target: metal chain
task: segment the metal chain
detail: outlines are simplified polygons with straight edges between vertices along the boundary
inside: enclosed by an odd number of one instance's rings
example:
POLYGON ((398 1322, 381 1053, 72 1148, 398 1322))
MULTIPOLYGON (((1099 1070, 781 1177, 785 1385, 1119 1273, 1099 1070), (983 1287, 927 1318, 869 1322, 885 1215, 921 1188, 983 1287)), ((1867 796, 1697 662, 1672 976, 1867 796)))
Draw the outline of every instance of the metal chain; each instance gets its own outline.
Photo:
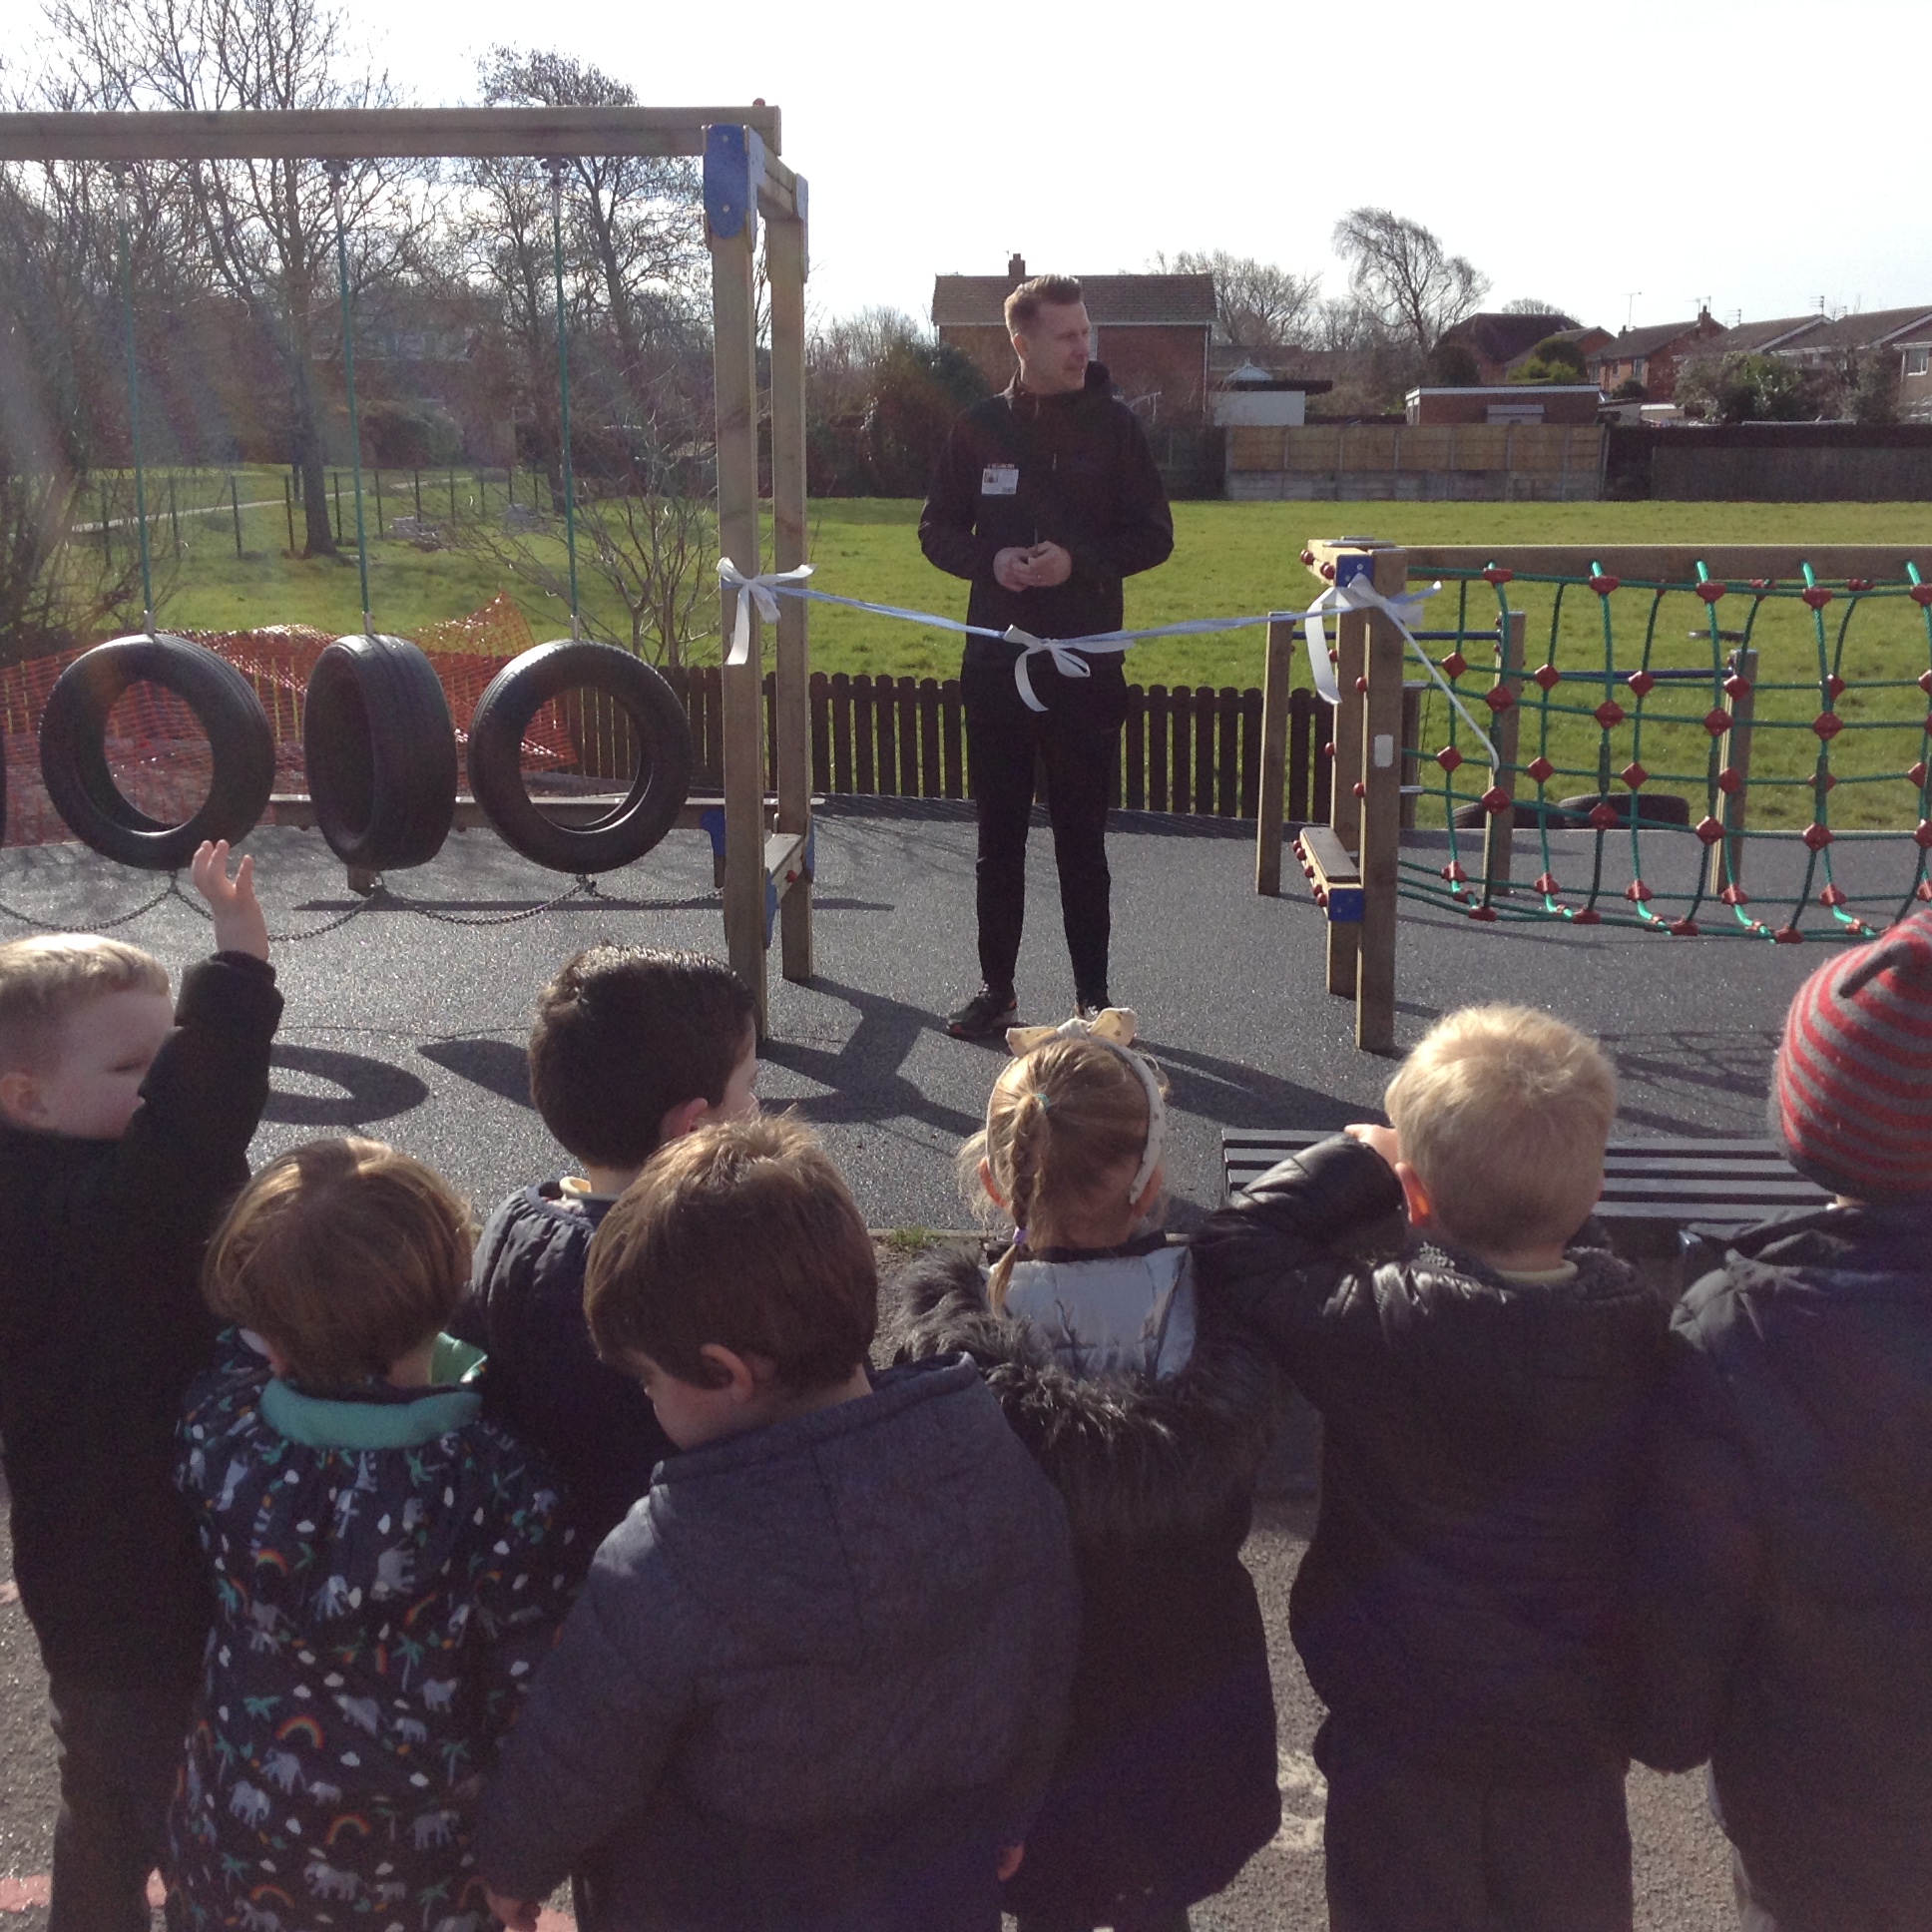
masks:
MULTIPOLYGON (((333 918, 299 932, 267 933, 270 944, 292 944, 319 937, 345 925, 368 910, 368 901, 361 901, 333 918)), ((213 914, 205 904, 198 902, 180 889, 178 873, 171 875, 169 893, 207 923, 213 924, 213 914)))
POLYGON ((463 927, 488 927, 507 926, 527 921, 559 907, 578 897, 597 898, 601 896, 596 880, 591 874, 578 874, 569 888, 545 903, 507 914, 470 917, 436 911, 421 903, 406 899, 392 892, 384 885, 378 885, 371 895, 371 904, 378 897, 398 910, 411 912, 434 922, 463 927))
POLYGON ((4 901, 0 901, 0 914, 43 932, 80 935, 107 932, 129 924, 158 908, 173 894, 178 896, 178 874, 171 873, 169 881, 154 898, 131 911, 111 919, 82 925, 68 925, 23 912, 4 901))

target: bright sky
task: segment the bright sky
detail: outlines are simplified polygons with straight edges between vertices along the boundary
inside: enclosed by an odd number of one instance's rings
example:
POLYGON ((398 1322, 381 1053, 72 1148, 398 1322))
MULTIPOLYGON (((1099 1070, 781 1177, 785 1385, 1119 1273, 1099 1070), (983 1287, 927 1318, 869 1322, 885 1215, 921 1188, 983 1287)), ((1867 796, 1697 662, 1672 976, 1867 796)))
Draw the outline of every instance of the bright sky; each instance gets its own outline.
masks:
MULTIPOLYGON (((574 7, 555 14, 505 0, 405 5, 346 0, 351 20, 398 83, 426 105, 473 99, 475 57, 494 42, 555 47, 601 65, 655 105, 720 105, 761 97, 783 109, 783 154, 812 184, 813 308, 826 315, 877 302, 927 313, 934 272, 998 273, 1017 249, 1033 271, 1108 272, 1145 267, 1156 250, 1222 247, 1325 275, 1325 293, 1345 292, 1327 238, 1347 207, 1379 203, 1423 222, 1492 278, 1488 306, 1535 294, 1610 328, 1690 317, 1702 296, 1724 322, 1840 307, 1932 306, 1932 204, 1914 82, 1924 63, 1925 0, 1840 0, 1826 12, 1788 0, 1631 0, 1613 9, 1509 5, 1462 11, 1436 0, 1373 0, 1326 11, 1238 0, 1212 5, 1120 8, 907 6, 903 0, 574 7)), ((19 48, 37 36, 38 0, 0 0, 0 27, 19 48)))

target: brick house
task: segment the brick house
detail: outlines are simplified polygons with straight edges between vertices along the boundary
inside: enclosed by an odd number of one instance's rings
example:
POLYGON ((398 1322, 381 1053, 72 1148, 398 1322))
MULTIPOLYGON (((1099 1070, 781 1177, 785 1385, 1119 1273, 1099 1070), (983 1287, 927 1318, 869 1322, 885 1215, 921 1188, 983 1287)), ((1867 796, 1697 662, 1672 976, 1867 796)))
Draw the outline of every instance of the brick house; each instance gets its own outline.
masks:
POLYGON ((1623 330, 1586 357, 1586 364, 1599 387, 1609 395, 1628 382, 1640 383, 1648 400, 1659 403, 1674 400, 1680 366, 1692 354, 1702 352, 1726 332, 1703 307, 1693 321, 1623 330))
POLYGON ((1836 371, 1861 358, 1873 356, 1896 357, 1898 366, 1898 410, 1901 420, 1932 420, 1932 303, 1896 309, 1858 312, 1832 317, 1818 313, 1745 324, 1723 332, 1698 351, 1702 354, 1773 354, 1811 371, 1836 371))
MULTIPOLYGON (((1216 311, 1212 274, 1079 275, 1093 331, 1090 353, 1106 365, 1119 392, 1151 424, 1195 424, 1204 420, 1209 391, 1208 348, 1216 311)), ((962 349, 995 388, 1005 388, 1015 371, 1015 359, 1002 314, 1005 297, 1028 275, 1024 258, 1013 255, 1004 276, 942 275, 935 277, 932 317, 940 342, 962 349)))
POLYGON ((1577 341, 1586 355, 1601 342, 1610 339, 1604 330, 1583 328, 1573 317, 1560 313, 1479 312, 1450 327, 1439 339, 1438 348, 1453 344, 1467 347, 1476 361, 1479 383, 1489 386, 1505 383, 1530 356, 1537 344, 1554 335, 1577 341))

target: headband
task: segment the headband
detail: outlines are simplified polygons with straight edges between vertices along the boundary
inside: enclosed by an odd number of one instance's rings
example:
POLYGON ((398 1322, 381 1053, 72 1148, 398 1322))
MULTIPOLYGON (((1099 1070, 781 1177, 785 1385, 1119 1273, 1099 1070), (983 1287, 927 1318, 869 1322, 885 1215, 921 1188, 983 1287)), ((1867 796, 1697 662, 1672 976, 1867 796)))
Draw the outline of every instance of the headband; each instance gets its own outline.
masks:
POLYGON ((1137 1203, 1163 1158, 1165 1135, 1165 1100, 1156 1074, 1147 1059, 1131 1050, 1137 1027, 1136 1015, 1129 1009, 1108 1007, 1091 1020, 1075 1017, 1056 1026, 1014 1027, 1007 1029, 1006 1040, 1010 1053, 1019 1057, 1058 1038, 1087 1039, 1115 1053, 1134 1070, 1145 1090, 1150 1111, 1142 1161, 1130 1185, 1127 1198, 1130 1204, 1137 1203))

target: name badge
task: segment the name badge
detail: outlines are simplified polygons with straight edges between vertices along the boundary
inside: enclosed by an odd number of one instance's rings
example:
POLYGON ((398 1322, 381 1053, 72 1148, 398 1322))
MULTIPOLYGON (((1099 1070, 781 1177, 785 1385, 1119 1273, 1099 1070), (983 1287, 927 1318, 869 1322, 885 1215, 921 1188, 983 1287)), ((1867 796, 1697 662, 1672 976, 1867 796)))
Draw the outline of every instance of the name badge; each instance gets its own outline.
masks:
POLYGON ((1017 494, 1019 471, 1018 466, 998 465, 988 465, 983 469, 981 494, 988 496, 1012 496, 1017 494))

